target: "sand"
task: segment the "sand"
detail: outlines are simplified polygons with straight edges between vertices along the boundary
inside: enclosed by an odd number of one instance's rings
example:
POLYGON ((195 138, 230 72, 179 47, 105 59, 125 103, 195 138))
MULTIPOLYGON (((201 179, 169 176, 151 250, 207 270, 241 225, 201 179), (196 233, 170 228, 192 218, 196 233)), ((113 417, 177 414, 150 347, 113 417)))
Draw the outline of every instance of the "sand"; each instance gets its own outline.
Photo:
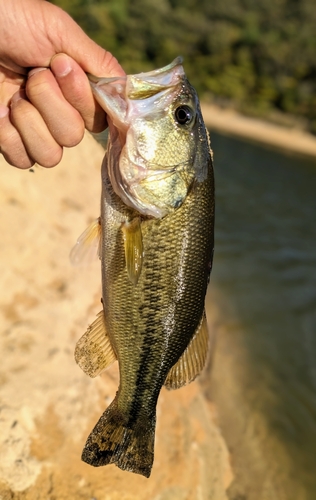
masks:
POLYGON ((201 386, 197 381, 180 390, 172 392, 163 389, 158 403, 155 463, 150 479, 122 471, 113 465, 94 469, 80 460, 81 452, 88 434, 115 394, 118 382, 117 365, 95 379, 89 379, 75 363, 73 355, 75 344, 101 308, 100 265, 97 260, 89 265, 79 268, 71 267, 69 260, 69 252, 76 239, 89 223, 99 215, 100 172, 103 150, 88 134, 78 147, 66 151, 60 165, 53 169, 34 168, 34 173, 13 168, 0 158, 1 241, 0 256, 1 294, 0 299, 0 500, 94 500, 223 500, 227 498, 225 492, 232 478, 228 451, 216 423, 216 412, 205 396, 201 386))

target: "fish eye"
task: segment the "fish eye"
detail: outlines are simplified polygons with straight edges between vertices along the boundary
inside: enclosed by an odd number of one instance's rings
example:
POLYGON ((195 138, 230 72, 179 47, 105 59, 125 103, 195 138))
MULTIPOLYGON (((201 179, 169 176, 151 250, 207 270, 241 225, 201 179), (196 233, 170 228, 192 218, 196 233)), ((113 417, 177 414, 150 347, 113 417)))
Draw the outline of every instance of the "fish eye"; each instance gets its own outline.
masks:
POLYGON ((182 105, 175 109, 175 118, 178 123, 178 124, 183 125, 190 123, 192 120, 194 115, 193 111, 190 107, 185 105, 182 105))

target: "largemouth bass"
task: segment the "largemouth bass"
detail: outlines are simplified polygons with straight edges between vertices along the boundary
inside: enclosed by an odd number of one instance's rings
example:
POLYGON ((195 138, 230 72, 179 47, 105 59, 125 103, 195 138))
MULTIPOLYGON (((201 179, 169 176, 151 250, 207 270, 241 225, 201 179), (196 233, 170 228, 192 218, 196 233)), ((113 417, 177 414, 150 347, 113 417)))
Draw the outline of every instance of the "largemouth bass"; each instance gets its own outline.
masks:
POLYGON ((192 381, 202 370, 207 357, 208 337, 204 308, 205 296, 212 264, 214 223, 214 188, 211 150, 207 132, 204 125, 196 92, 186 79, 181 59, 177 58, 173 63, 159 70, 121 78, 101 79, 91 78, 94 95, 107 113, 110 133, 107 150, 102 167, 102 192, 100 221, 87 231, 82 239, 90 239, 93 232, 101 231, 100 256, 102 264, 102 293, 103 310, 78 343, 75 352, 76 361, 88 375, 95 376, 117 359, 119 363, 120 383, 116 397, 103 414, 89 436, 81 458, 93 467, 113 463, 122 469, 149 477, 153 463, 157 400, 162 386, 174 389, 192 381))

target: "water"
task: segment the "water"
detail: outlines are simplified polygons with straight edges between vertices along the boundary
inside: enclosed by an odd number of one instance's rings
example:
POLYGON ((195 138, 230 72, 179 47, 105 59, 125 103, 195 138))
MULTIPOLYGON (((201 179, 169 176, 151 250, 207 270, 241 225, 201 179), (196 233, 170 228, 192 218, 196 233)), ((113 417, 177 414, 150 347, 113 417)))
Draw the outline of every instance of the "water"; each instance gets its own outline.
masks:
POLYGON ((208 300, 208 308, 212 317, 218 315, 214 329, 218 331, 217 346, 213 360, 210 396, 217 403, 220 423, 232 454, 236 478, 229 491, 230 498, 236 500, 314 500, 316 496, 316 162, 289 156, 249 143, 211 133, 212 145, 215 155, 216 189, 216 246, 214 266, 208 300))

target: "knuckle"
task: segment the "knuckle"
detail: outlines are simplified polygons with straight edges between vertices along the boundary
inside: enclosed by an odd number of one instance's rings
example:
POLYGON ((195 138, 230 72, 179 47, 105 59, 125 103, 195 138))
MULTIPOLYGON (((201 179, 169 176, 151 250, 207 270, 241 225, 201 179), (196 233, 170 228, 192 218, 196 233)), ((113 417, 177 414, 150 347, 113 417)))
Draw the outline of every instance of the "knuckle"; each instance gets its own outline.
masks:
POLYGON ((63 153, 63 149, 59 147, 50 147, 52 148, 47 149, 45 153, 45 154, 46 155, 40 154, 36 157, 35 158, 36 163, 37 163, 43 167, 47 168, 51 168, 54 167, 59 164, 62 158, 63 153))
POLYGON ((100 63, 102 67, 106 68, 107 73, 111 76, 119 76, 120 74, 124 74, 124 73, 118 61, 113 55, 113 54, 108 51, 104 51, 101 57, 100 63))
POLYGON ((60 138, 58 137, 54 137, 61 146, 70 148, 75 146, 79 144, 83 138, 85 129, 82 120, 80 124, 79 122, 76 127, 72 127, 65 131, 65 132, 60 134, 60 138))
POLYGON ((1 152, 6 161, 6 162, 15 167, 22 169, 27 169, 33 166, 35 162, 30 158, 23 147, 19 148, 14 148, 13 152, 10 150, 8 151, 1 146, 1 152))
POLYGON ((36 163, 27 156, 23 157, 25 158, 19 158, 19 160, 10 164, 18 168, 23 169, 29 169, 36 163))
POLYGON ((37 99, 48 94, 50 86, 50 74, 49 70, 45 70, 34 74, 26 83, 26 92, 27 96, 30 100, 37 99))
POLYGON ((23 99, 19 99, 19 100, 11 104, 11 108, 10 117, 11 121, 14 126, 18 126, 22 123, 27 123, 32 122, 32 111, 30 103, 27 100, 23 99))

